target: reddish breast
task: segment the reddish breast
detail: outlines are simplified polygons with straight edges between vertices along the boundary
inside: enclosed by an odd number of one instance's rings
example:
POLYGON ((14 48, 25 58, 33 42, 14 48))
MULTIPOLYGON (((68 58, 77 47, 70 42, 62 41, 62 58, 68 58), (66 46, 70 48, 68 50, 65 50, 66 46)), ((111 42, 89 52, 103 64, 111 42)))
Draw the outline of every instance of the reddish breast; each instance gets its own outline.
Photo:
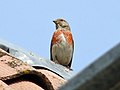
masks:
POLYGON ((72 39, 72 35, 70 31, 58 30, 54 32, 52 39, 52 44, 56 44, 54 43, 58 42, 58 38, 57 38, 60 34, 64 34, 65 37, 69 45, 70 44, 71 45, 73 41, 72 39))
POLYGON ((69 31, 64 31, 63 33, 69 45, 71 45, 73 41, 71 32, 69 31))

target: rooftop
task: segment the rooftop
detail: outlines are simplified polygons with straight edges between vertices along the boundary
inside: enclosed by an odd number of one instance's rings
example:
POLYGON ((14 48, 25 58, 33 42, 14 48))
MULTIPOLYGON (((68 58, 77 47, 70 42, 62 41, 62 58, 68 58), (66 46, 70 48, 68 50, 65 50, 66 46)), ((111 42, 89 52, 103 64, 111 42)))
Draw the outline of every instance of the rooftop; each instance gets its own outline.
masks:
POLYGON ((59 65, 55 63, 50 60, 42 58, 35 54, 34 53, 25 51, 25 50, 18 47, 10 43, 0 40, 0 81, 1 85, 0 89, 5 90, 3 89, 16 90, 36 90, 55 90, 59 88, 59 87, 65 83, 74 75, 72 71, 68 69, 63 66, 59 65))

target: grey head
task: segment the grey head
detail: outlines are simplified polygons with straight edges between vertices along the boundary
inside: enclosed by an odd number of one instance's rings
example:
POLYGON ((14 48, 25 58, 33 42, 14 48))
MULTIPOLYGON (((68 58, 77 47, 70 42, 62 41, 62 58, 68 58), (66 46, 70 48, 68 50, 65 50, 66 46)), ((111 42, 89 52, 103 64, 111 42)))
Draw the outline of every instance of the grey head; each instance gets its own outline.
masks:
POLYGON ((65 30, 69 30, 70 32, 70 27, 67 21, 61 18, 57 19, 53 21, 56 25, 56 30, 59 29, 65 30))

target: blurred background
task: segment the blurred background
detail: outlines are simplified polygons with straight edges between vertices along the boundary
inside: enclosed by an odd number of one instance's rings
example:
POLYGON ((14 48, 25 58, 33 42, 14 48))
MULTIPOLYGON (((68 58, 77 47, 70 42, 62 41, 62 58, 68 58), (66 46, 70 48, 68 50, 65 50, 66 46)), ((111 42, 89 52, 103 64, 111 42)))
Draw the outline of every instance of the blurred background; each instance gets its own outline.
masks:
POLYGON ((62 0, 58 1, 54 0, 23 0, 0 0, 0 38, 7 41, 12 43, 25 49, 33 52, 44 58, 48 59, 50 56, 50 44, 53 33, 55 30, 55 26, 53 22, 52 21, 58 18, 63 18, 69 22, 74 39, 75 45, 74 55, 72 65, 73 70, 77 73, 78 72, 82 70, 99 57, 115 45, 120 42, 120 1, 118 0, 62 0))

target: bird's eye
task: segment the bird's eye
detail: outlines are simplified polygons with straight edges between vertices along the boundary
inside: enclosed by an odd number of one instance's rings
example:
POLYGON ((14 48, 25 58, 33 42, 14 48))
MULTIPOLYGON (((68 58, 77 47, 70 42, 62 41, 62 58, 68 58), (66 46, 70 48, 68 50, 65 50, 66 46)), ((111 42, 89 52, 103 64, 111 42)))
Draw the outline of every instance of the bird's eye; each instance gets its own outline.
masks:
POLYGON ((63 19, 59 20, 62 21, 63 21, 63 19))

